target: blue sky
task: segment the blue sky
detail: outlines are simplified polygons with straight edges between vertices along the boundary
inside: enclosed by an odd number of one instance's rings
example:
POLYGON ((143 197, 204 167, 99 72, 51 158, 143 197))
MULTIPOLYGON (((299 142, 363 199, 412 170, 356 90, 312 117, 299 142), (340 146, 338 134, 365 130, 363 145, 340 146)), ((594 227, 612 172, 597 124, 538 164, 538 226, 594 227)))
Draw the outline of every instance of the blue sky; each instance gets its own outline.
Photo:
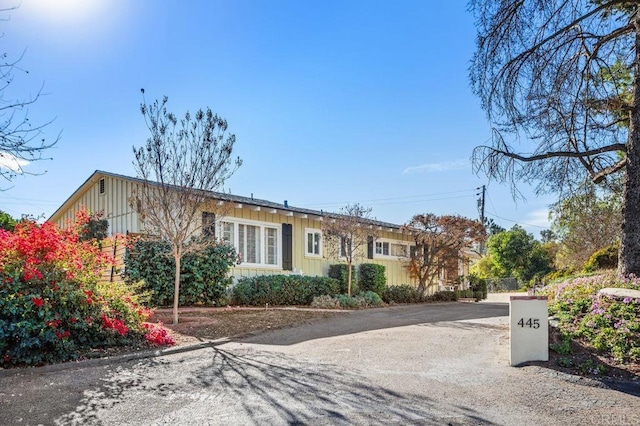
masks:
MULTIPOLYGON (((353 201, 372 207, 375 218, 402 224, 418 213, 456 214, 478 217, 476 188, 487 184, 486 214, 507 229, 517 222, 536 235, 547 225, 547 206, 554 201, 552 196, 536 197, 526 185, 519 186, 527 201, 513 201, 509 187, 472 173, 470 158, 474 147, 489 140, 490 128, 469 83, 468 69, 474 49, 475 29, 465 1, 338 1, 254 0, 192 1, 23 0, 19 8, 5 14, 8 20, 1 23, 3 49, 12 57, 25 53, 20 65, 28 74, 18 73, 6 96, 33 96, 43 84, 45 96, 29 108, 29 119, 36 124, 55 119, 46 129, 48 139, 62 133, 55 148, 46 153, 54 159, 30 164, 25 170, 45 175, 17 177, 9 190, 0 193, 0 208, 12 214, 49 215, 96 169, 133 176, 132 146, 143 144, 148 134, 139 107, 143 87, 148 100, 169 96, 169 109, 179 114, 208 106, 229 121, 229 130, 237 136, 235 151, 245 162, 224 188, 234 193, 309 208, 336 210, 353 201)), ((0 0, 5 7, 18 3, 0 0)))

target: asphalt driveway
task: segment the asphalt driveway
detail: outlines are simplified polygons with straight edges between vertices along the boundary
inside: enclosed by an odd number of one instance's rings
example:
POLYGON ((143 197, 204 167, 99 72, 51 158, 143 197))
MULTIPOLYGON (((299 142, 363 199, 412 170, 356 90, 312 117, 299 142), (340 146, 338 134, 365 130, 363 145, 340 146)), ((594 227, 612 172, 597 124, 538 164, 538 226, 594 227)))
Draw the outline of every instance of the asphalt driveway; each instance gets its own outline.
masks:
POLYGON ((146 359, 108 363, 84 363, 24 370, 0 371, 0 424, 98 424, 113 425, 144 424, 152 425, 213 424, 485 424, 530 425, 640 424, 640 399, 631 394, 593 386, 590 382, 537 367, 512 368, 508 366, 507 304, 501 303, 450 303, 396 307, 354 312, 348 315, 290 329, 279 330, 198 350, 146 359))

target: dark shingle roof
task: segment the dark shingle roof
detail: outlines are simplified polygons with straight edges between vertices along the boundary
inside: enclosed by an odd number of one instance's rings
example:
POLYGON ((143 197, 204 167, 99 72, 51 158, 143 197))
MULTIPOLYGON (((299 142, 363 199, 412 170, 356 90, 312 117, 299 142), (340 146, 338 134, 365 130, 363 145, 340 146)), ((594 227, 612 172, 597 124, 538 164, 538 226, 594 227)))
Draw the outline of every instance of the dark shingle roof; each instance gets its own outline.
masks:
MULTIPOLYGON (((284 211, 321 217, 337 218, 344 216, 338 213, 328 212, 320 210, 309 209, 292 206, 261 199, 236 195, 228 193, 212 191, 205 191, 206 195, 212 199, 259 207, 269 208, 284 211)), ((73 198, 80 189, 96 175, 104 175, 140 183, 145 181, 139 178, 98 170, 96 170, 81 186, 63 205, 73 198)), ((401 225, 380 221, 373 219, 363 219, 362 222, 368 225, 379 227, 399 229, 401 225)), ((51 216, 55 216, 62 207, 62 206, 51 216)), ((155 181, 150 183, 158 184, 155 181)))

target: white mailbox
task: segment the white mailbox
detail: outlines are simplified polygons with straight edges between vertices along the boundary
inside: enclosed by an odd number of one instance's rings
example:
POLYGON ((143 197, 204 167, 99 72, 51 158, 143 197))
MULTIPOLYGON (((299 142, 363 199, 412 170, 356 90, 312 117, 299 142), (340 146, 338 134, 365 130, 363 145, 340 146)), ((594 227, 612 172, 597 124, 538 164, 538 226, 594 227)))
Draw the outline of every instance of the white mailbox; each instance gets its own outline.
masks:
POLYGON ((548 361, 549 357, 548 312, 548 300, 546 296, 510 296, 510 365, 514 366, 529 361, 548 361))

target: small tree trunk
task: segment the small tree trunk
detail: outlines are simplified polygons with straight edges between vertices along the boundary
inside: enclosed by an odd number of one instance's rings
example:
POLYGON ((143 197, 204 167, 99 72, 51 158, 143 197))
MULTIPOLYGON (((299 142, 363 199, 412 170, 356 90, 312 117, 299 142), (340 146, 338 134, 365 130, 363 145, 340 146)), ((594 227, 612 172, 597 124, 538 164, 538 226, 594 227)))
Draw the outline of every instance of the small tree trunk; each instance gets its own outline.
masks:
POLYGON ((173 315, 173 325, 178 324, 179 319, 178 314, 179 297, 180 281, 181 257, 178 251, 174 251, 175 266, 174 289, 173 315))
POLYGON ((623 226, 619 258, 618 272, 625 275, 631 274, 640 275, 640 18, 636 17, 635 22, 636 37, 635 41, 634 94, 633 107, 630 114, 629 138, 627 144, 627 158, 623 205, 623 226))
POLYGON ((348 296, 351 296, 351 292, 352 276, 352 263, 350 262, 349 261, 347 265, 348 267, 348 296))

